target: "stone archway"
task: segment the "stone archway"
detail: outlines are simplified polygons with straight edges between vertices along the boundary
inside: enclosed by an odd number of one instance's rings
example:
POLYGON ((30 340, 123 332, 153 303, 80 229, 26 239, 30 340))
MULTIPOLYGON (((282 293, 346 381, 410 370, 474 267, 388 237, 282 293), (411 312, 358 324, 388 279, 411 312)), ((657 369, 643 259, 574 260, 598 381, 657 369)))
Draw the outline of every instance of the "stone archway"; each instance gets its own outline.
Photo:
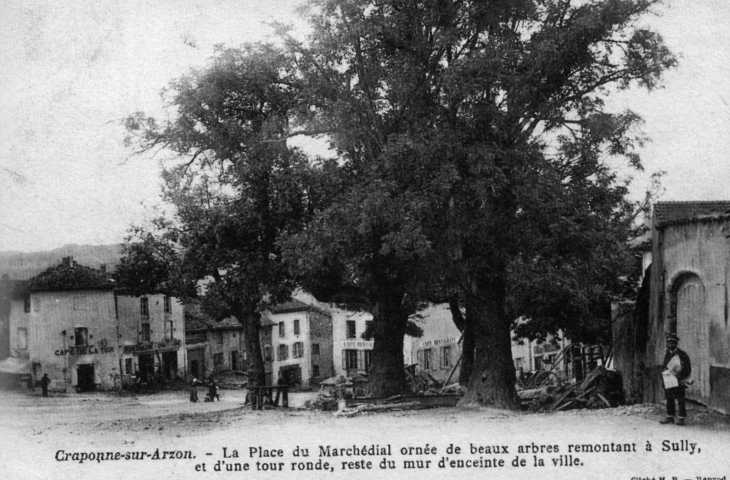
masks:
POLYGON ((675 331, 680 339, 680 348, 689 354, 692 365, 692 378, 695 382, 687 391, 687 397, 708 405, 710 394, 709 349, 709 330, 705 310, 705 288, 701 280, 695 273, 683 273, 676 278, 672 285, 670 301, 670 312, 671 318, 670 329, 675 331))

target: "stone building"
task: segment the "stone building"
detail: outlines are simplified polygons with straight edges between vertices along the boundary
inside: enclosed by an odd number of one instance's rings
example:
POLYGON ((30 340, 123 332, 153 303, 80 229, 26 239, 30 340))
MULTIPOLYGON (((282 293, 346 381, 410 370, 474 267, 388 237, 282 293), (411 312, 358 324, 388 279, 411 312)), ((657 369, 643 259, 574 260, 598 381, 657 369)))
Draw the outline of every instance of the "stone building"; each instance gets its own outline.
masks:
POLYGON ((185 314, 186 363, 188 374, 199 379, 220 372, 246 370, 246 359, 243 326, 235 317, 229 317, 218 322, 204 315, 197 308, 187 308, 185 314))
POLYGON ((278 305, 265 315, 270 322, 266 322, 262 334, 262 348, 265 361, 270 358, 270 376, 266 380, 276 384, 280 373, 289 384, 304 389, 308 389, 334 374, 333 361, 333 318, 330 312, 318 307, 293 298, 291 301, 278 305))
POLYGON ((9 316, 10 356, 28 361, 30 373, 37 382, 45 372, 50 377, 52 390, 75 391, 79 392, 117 388, 121 387, 121 374, 119 366, 119 349, 113 285, 104 271, 98 271, 78 265, 69 257, 65 257, 61 265, 49 269, 30 280, 22 296, 11 299, 9 316))
POLYGON ((728 322, 730 315, 730 201, 716 202, 659 202, 654 205, 653 222, 649 312, 646 328, 647 341, 643 367, 644 401, 657 401, 663 398, 660 375, 665 346, 664 339, 667 333, 676 333, 680 339, 680 347, 688 353, 692 362, 694 383, 687 391, 687 397, 726 413, 730 413, 730 333, 728 322))
MULTIPOLYGON (((406 364, 416 364, 439 382, 455 383, 459 378, 462 349, 461 333, 453 322, 451 311, 448 304, 436 304, 428 307, 420 312, 416 323, 424 332, 419 338, 406 336, 404 344, 404 356, 406 364)), ((558 340, 548 336, 548 341, 544 342, 517 340, 512 340, 512 355, 516 373, 521 371, 525 373, 541 370, 553 370, 560 378, 570 374, 570 363, 565 356, 560 357, 560 353, 570 342, 564 338, 558 340)))
POLYGON ((185 376, 185 331, 183 306, 177 299, 161 294, 154 294, 138 296, 119 294, 115 297, 119 328, 119 339, 123 384, 128 385, 133 381, 133 377, 138 371, 146 380, 171 381, 185 376))

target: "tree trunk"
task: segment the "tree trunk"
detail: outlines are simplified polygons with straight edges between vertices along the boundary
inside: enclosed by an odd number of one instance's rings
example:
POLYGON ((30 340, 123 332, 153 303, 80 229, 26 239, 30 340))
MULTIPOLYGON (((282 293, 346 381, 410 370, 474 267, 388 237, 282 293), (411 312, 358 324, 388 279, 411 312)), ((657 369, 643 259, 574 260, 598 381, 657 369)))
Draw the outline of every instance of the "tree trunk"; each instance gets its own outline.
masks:
POLYGON ((489 406, 517 410, 521 407, 515 388, 515 371, 511 351, 511 336, 510 323, 505 314, 505 299, 506 295, 504 270, 487 280, 483 279, 473 280, 471 289, 467 294, 467 315, 473 327, 475 347, 475 365, 468 384, 466 393, 459 403, 460 406, 489 406))
POLYGON ((475 329, 474 327, 475 321, 473 317, 478 313, 475 308, 471 308, 468 303, 464 323, 464 329, 462 332, 462 357, 459 375, 459 384, 462 386, 467 386, 472 374, 474 370, 475 356, 475 329))
POLYGON ((265 385, 265 367, 260 342, 259 332, 261 323, 260 321, 261 317, 259 312, 250 310, 244 310, 240 317, 242 321, 244 328, 247 356, 248 385, 252 387, 265 385))
POLYGON ((404 393, 406 389, 406 382, 403 351, 404 339, 409 314, 403 312, 400 302, 390 301, 391 305, 386 302, 378 302, 373 312, 374 344, 371 356, 371 363, 366 393, 370 397, 387 397, 404 393))

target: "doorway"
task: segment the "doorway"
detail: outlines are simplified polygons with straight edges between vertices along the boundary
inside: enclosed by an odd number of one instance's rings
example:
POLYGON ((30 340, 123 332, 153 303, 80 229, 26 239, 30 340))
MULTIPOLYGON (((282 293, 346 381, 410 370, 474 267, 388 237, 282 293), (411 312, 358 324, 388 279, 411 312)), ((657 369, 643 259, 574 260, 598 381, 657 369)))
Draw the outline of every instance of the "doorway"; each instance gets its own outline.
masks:
POLYGON ((96 390, 94 364, 81 364, 77 366, 77 385, 76 389, 78 393, 87 392, 96 390))
POLYGON ((692 362, 692 377, 695 383, 686 390, 686 397, 707 405, 710 397, 709 360, 708 356, 709 348, 709 331, 704 311, 705 295, 704 287, 700 278, 693 274, 685 274, 676 280, 671 292, 672 293, 670 311, 676 322, 676 333, 680 339, 680 348, 688 353, 692 362))
POLYGON ((154 379, 154 359, 153 355, 139 355, 138 362, 139 370, 143 380, 143 382, 148 383, 154 379))
POLYGON ((177 375, 178 366, 177 361, 177 352, 166 352, 162 354, 163 368, 163 374, 165 379, 169 381, 175 379, 177 375))

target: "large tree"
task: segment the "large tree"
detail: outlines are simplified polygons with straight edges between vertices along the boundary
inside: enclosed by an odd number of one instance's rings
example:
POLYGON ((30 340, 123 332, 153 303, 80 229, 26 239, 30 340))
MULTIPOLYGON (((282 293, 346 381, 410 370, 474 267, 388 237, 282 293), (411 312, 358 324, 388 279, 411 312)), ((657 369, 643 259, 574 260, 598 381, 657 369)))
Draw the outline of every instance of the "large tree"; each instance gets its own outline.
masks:
POLYGON ((169 119, 162 123, 138 113, 127 119, 127 128, 140 151, 160 151, 173 156, 164 172, 164 198, 172 208, 171 213, 157 221, 151 230, 142 231, 127 248, 128 257, 122 264, 119 278, 126 278, 125 283, 137 289, 157 284, 178 292, 188 292, 191 282, 206 281, 201 301, 205 310, 219 319, 233 313, 243 324, 248 355, 249 385, 264 384, 264 368, 259 339, 261 312, 270 305, 288 297, 294 285, 282 260, 277 240, 281 234, 299 231, 316 195, 306 193, 311 176, 307 158, 281 140, 288 130, 290 111, 297 109, 298 87, 287 57, 270 45, 249 45, 242 48, 221 50, 205 69, 192 72, 173 82, 167 92, 169 119), (140 280, 140 273, 146 274, 146 280, 140 280))
MULTIPOLYGON (((635 148, 642 140, 634 134, 639 118, 631 112, 609 112, 603 99, 615 91, 633 86, 652 89, 675 60, 656 33, 637 26, 637 20, 658 2, 649 0, 613 0, 572 2, 568 0, 500 0, 480 2, 457 0, 314 0, 309 15, 313 33, 306 44, 287 38, 312 97, 306 130, 328 133, 345 166, 355 171, 365 186, 395 202, 405 205, 400 213, 412 221, 407 238, 450 260, 451 270, 445 274, 463 290, 467 314, 465 333, 473 343, 474 365, 464 402, 517 407, 509 332, 515 312, 533 313, 535 321, 570 317, 571 309, 510 308, 509 300, 528 287, 515 280, 540 271, 545 281, 589 282, 598 278, 601 256, 627 239, 625 190, 610 167, 610 157, 625 157, 631 167, 641 168, 635 148), (423 217, 412 206, 412 198, 430 211, 423 217)), ((402 330, 384 329, 391 317, 376 317, 375 351, 399 349, 402 342, 377 336, 378 329, 400 337, 402 330)), ((372 303, 406 297, 404 290, 386 282, 392 277, 401 286, 409 282, 396 276, 382 278, 388 288, 376 293, 372 303)), ((572 305, 585 285, 565 289, 564 305, 572 305)), ((401 229, 399 221, 377 234, 382 239, 401 229)), ((332 213, 322 213, 321 222, 328 222, 332 213)), ((383 356, 391 363, 398 360, 395 354, 383 356)))

